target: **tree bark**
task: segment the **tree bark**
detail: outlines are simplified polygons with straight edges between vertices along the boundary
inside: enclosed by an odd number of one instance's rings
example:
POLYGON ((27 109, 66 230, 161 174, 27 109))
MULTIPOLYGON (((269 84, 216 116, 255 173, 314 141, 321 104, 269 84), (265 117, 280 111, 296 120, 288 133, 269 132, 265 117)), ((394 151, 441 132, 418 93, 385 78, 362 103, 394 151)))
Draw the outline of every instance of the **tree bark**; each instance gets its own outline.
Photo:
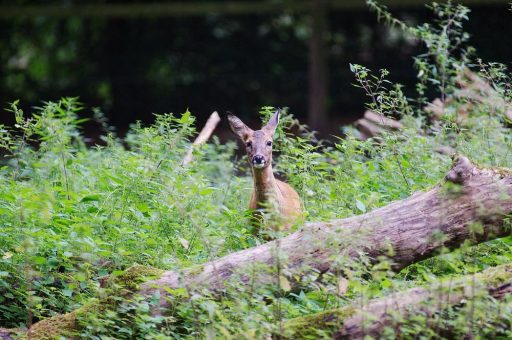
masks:
POLYGON ((375 261, 383 255, 392 261, 393 270, 398 270, 426 258, 434 256, 445 247, 453 249, 470 239, 476 243, 510 235, 510 226, 503 222, 512 211, 512 170, 476 167, 466 157, 458 157, 443 181, 428 191, 417 193, 406 199, 398 201, 366 214, 328 222, 308 223, 298 231, 283 238, 252 248, 234 253, 180 273, 173 271, 165 272, 160 278, 146 282, 141 287, 141 294, 151 295, 159 291, 161 307, 166 307, 170 288, 186 287, 189 291, 197 288, 210 290, 213 294, 223 292, 230 280, 236 280, 238 285, 261 284, 281 284, 281 278, 275 272, 288 274, 287 289, 298 287, 301 283, 291 277, 302 277, 315 272, 321 273, 336 270, 336 258, 356 259, 363 252, 375 261), (264 270, 265 267, 276 270, 264 270))
MULTIPOLYGON (((364 306, 350 306, 289 320, 284 327, 284 336, 289 338, 304 337, 313 337, 323 331, 331 333, 333 339, 362 339, 368 336, 379 338, 385 327, 392 327, 399 336, 402 319, 408 321, 410 316, 422 317, 422 322, 427 322, 436 313, 448 308, 466 303, 474 298, 489 295, 499 300, 512 293, 512 263, 485 270, 481 273, 464 277, 451 281, 438 282, 425 287, 417 287, 381 298, 371 300, 364 306)), ((433 324, 431 328, 438 327, 437 332, 450 333, 450 329, 443 329, 442 325, 433 324)))

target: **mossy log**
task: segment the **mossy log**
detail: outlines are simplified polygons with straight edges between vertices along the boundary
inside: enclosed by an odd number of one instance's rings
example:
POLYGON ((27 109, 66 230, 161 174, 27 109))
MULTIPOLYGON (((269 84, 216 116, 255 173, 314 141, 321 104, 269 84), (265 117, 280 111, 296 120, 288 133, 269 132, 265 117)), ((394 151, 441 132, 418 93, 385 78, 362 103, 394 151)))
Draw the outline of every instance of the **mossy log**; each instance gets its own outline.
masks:
POLYGON ((76 338, 76 330, 80 328, 78 324, 80 319, 85 317, 90 314, 99 313, 114 307, 116 303, 112 297, 123 297, 131 295, 138 290, 139 284, 150 279, 161 276, 163 271, 159 269, 138 265, 134 265, 123 272, 121 275, 109 278, 109 282, 105 284, 110 285, 110 295, 104 297, 99 299, 93 299, 76 310, 72 312, 48 318, 36 323, 26 332, 19 330, 4 330, 0 329, 0 339, 5 340, 10 340, 10 335, 15 335, 17 339, 57 339, 62 337, 71 338, 76 338))
MULTIPOLYGON (((327 222, 307 223, 298 231, 287 236, 255 247, 234 253, 202 265, 179 271, 158 272, 143 270, 140 276, 155 278, 139 284, 140 278, 135 285, 124 284, 127 289, 146 296, 159 297, 160 307, 155 313, 164 313, 176 289, 185 288, 187 292, 197 290, 207 290, 213 294, 222 294, 233 280, 238 287, 269 284, 282 286, 284 281, 286 290, 301 287, 300 279, 314 273, 322 273, 339 270, 339 258, 356 259, 363 253, 376 261, 384 256, 390 260, 395 271, 436 254, 445 247, 453 249, 469 240, 475 243, 510 235, 510 225, 505 222, 512 211, 512 171, 507 169, 477 167, 464 157, 458 157, 443 181, 428 191, 417 193, 408 198, 362 215, 327 222), (278 268, 281 276, 275 275, 278 268)), ((51 322, 52 318, 34 325, 30 331, 51 322)))
POLYGON ((276 278, 276 270, 265 270, 265 268, 278 269, 281 275, 288 275, 286 282, 287 290, 300 286, 299 279, 313 272, 323 273, 337 269, 336 264, 340 257, 356 259, 363 252, 373 261, 385 256, 392 262, 393 270, 399 270, 411 264, 435 255, 444 248, 454 249, 469 240, 475 243, 510 235, 509 223, 504 222, 512 210, 512 171, 505 169, 481 168, 474 165, 465 157, 458 157, 443 181, 428 191, 416 193, 410 197, 365 214, 348 218, 316 223, 307 223, 300 230, 285 237, 245 250, 234 253, 197 267, 180 272, 172 271, 165 272, 160 278, 142 284, 140 293, 147 295, 159 293, 161 307, 165 308, 172 293, 169 289, 186 287, 188 291, 196 289, 206 289, 214 294, 223 292, 231 279, 238 285, 269 284, 280 284, 282 278, 276 278))
MULTIPOLYGON (((418 287, 395 293, 385 297, 371 300, 362 307, 354 305, 289 320, 283 327, 284 331, 281 335, 287 338, 309 338, 314 339, 321 335, 331 337, 335 339, 362 339, 368 336, 379 339, 385 327, 392 327, 396 335, 400 336, 400 328, 404 319, 406 323, 410 316, 422 316, 426 320, 436 313, 448 308, 466 303, 476 297, 481 298, 489 295, 499 300, 512 293, 512 263, 488 269, 480 273, 452 280, 446 280, 431 284, 429 287, 418 287)), ((437 331, 447 333, 449 329, 440 329, 437 331)))

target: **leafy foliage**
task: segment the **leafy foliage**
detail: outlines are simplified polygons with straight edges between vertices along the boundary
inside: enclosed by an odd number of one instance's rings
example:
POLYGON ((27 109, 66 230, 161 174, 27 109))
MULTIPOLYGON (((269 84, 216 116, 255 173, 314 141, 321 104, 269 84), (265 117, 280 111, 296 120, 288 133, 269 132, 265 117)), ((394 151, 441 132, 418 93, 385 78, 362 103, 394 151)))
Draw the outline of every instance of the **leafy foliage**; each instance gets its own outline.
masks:
MULTIPOLYGON (((117 277, 135 263, 175 270, 201 264, 229 253, 264 242, 251 233, 246 206, 251 188, 249 168, 244 158, 237 160, 235 143, 221 144, 217 138, 197 151, 195 161, 185 168, 181 164, 195 129, 192 113, 156 115, 154 125, 134 124, 124 140, 107 131, 103 137, 104 145, 88 148, 80 131, 82 105, 74 98, 65 98, 57 102, 47 102, 28 116, 14 102, 9 109, 17 119, 14 128, 1 126, 1 146, 6 152, 5 162, 0 171, 0 326, 25 328, 37 320, 74 310, 93 297, 106 298, 119 287, 106 287, 101 283, 105 276, 117 277)), ((387 71, 382 71, 376 76, 363 66, 353 65, 356 81, 370 99, 369 108, 381 115, 400 117, 405 129, 365 141, 358 140, 356 131, 347 128, 345 138, 330 146, 324 144, 288 113, 283 116, 275 139, 276 171, 295 187, 304 200, 307 220, 323 220, 361 214, 435 185, 451 166, 450 157, 436 151, 440 146, 447 146, 482 165, 512 168, 512 136, 502 115, 483 104, 474 106, 468 116, 460 121, 455 114, 459 101, 452 102, 442 120, 432 122, 416 104, 404 96, 401 87, 386 81, 387 71)), ((135 296, 112 297, 109 305, 80 317, 79 336, 96 338, 106 336, 121 338, 185 338, 189 337, 258 338, 281 332, 286 319, 348 305, 407 287, 454 275, 470 274, 511 260, 512 240, 506 238, 477 246, 468 241, 464 248, 413 265, 395 275, 385 259, 372 267, 364 256, 356 263, 341 256, 337 260, 344 273, 324 274, 321 281, 317 280, 320 274, 313 271, 301 291, 291 291, 288 279, 294 273, 281 273, 280 265, 260 270, 275 270, 276 284, 261 286, 230 282, 222 299, 214 299, 206 292, 190 292, 185 289, 176 289, 168 316, 153 316, 150 312, 152 303, 135 296), (350 278, 345 295, 339 295, 341 285, 346 285, 346 277, 350 278)), ((486 335, 506 332, 506 315, 510 315, 510 300, 499 302, 486 297, 487 304, 472 304, 472 325, 454 311, 444 320, 460 335, 472 330, 486 335), (485 312, 497 306, 506 314, 499 316, 485 312)), ((444 79, 435 90, 449 97, 455 85, 452 78, 462 69, 452 65, 465 65, 449 53, 429 64, 428 81, 420 74, 419 84, 435 84, 437 77, 444 79)), ((511 93, 505 69, 499 65, 480 62, 481 73, 495 88, 503 100, 511 100, 511 93)), ((447 51, 445 43, 464 42, 464 34, 443 35, 443 29, 421 28, 411 30, 431 46, 447 51)), ((466 13, 461 7, 433 6, 445 24, 456 29, 466 13)), ((412 319, 407 332, 434 338, 439 335, 412 319)), ((261 115, 268 118, 273 108, 262 107, 261 115)), ((425 93, 420 85, 420 97, 425 93)))

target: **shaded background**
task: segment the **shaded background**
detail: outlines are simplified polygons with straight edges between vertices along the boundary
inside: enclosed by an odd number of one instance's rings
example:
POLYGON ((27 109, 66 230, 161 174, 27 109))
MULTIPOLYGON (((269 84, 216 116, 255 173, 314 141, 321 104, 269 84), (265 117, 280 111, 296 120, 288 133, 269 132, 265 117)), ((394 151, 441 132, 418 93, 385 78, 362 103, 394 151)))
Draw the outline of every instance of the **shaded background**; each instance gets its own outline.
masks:
MULTIPOLYGON (((90 107, 100 107, 121 135, 137 120, 152 122, 152 113, 183 112, 188 108, 197 116, 201 125, 213 110, 234 112, 251 124, 259 125, 258 109, 265 105, 287 107, 302 120, 321 132, 322 136, 340 133, 340 126, 351 122, 360 117, 364 110, 364 93, 351 85, 354 79, 348 63, 362 64, 372 69, 387 68, 391 73, 391 80, 410 86, 416 82, 412 58, 423 51, 422 46, 404 36, 401 32, 377 21, 376 16, 367 9, 363 0, 259 1, 210 1, 192 0, 187 2, 73 1, 0 1, 0 105, 5 108, 12 100, 21 99, 21 107, 28 108, 39 105, 42 100, 56 100, 64 96, 78 96, 88 109, 84 113, 90 115, 90 107)), ((471 8, 470 19, 465 28, 472 36, 470 42, 477 50, 477 55, 485 60, 505 63, 509 66, 512 59, 512 45, 507 40, 512 34, 512 14, 508 0, 473 0, 464 2, 471 8)), ((431 21, 432 12, 423 6, 429 1, 409 0, 384 0, 396 16, 412 24, 431 21)), ((12 124, 11 114, 3 112, 0 119, 3 123, 12 124)), ((89 123, 86 134, 94 138, 98 129, 89 123)))

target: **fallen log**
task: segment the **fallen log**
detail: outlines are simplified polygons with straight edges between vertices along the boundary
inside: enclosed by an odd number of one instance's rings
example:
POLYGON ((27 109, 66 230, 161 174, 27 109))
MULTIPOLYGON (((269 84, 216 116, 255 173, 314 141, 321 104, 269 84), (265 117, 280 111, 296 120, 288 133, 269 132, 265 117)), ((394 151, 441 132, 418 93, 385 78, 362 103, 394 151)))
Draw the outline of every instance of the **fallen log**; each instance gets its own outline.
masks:
MULTIPOLYGON (((355 305, 340 308, 289 320, 285 324, 282 336, 289 338, 315 338, 321 334, 336 339, 362 339, 366 337, 379 338, 386 327, 392 329, 396 336, 400 336, 401 329, 413 315, 417 320, 419 316, 422 323, 428 322, 435 313, 439 313, 448 308, 466 303, 474 298, 489 296, 499 300, 512 293, 512 263, 488 269, 477 274, 451 280, 446 280, 434 283, 426 287, 417 287, 368 301, 363 307, 355 305)), ((431 328, 437 328, 436 332, 450 333, 451 329, 443 329, 443 325, 436 323, 431 328)))
POLYGON ((11 335, 15 336, 18 335, 23 335, 23 332, 21 332, 17 329, 12 329, 0 328, 0 339, 5 340, 14 340, 12 336, 11 335))
POLYGON ((168 305, 169 288, 181 287, 207 289, 213 293, 221 293, 229 280, 233 278, 239 283, 280 284, 282 278, 276 278, 276 272, 289 273, 289 289, 299 286, 300 282, 294 278, 313 272, 322 273, 335 270, 336 257, 356 258, 362 253, 366 253, 373 261, 384 255, 391 259, 393 269, 398 270, 426 258, 434 256, 444 247, 452 249, 471 239, 476 243, 509 235, 511 230, 503 221, 506 216, 512 212, 512 170, 480 167, 473 165, 466 157, 458 157, 443 182, 428 191, 417 193, 410 197, 365 214, 348 218, 316 223, 308 223, 298 231, 283 238, 232 254, 182 272, 167 271, 160 278, 143 283, 140 293, 147 295, 159 293, 162 308, 168 305), (262 269, 262 267, 277 269, 272 271, 262 269), (479 228, 470 228, 478 223, 479 228))
MULTIPOLYGON (((285 237, 251 248, 237 252, 199 266, 193 267, 182 271, 150 272, 154 279, 132 286, 141 295, 157 298, 161 309, 153 312, 164 312, 173 298, 173 289, 186 287, 187 292, 207 289, 212 294, 222 294, 233 279, 240 286, 272 284, 287 290, 301 286, 300 279, 314 273, 323 273, 337 270, 340 257, 356 260, 363 252, 374 261, 385 255, 391 262, 394 270, 399 270, 411 264, 436 255, 443 248, 456 248, 468 240, 477 243, 510 235, 510 226, 505 223, 506 218, 512 211, 512 171, 508 169, 476 167, 466 157, 458 157, 443 181, 428 191, 417 193, 406 199, 394 202, 384 207, 362 215, 327 222, 307 223, 300 230, 285 237), (479 228, 470 228, 478 223, 479 228)), ((31 329, 40 329, 53 322, 50 318, 34 325, 31 329)), ((66 319, 68 327, 74 326, 74 318, 66 319)), ((61 330, 67 327, 59 326, 61 330)))

